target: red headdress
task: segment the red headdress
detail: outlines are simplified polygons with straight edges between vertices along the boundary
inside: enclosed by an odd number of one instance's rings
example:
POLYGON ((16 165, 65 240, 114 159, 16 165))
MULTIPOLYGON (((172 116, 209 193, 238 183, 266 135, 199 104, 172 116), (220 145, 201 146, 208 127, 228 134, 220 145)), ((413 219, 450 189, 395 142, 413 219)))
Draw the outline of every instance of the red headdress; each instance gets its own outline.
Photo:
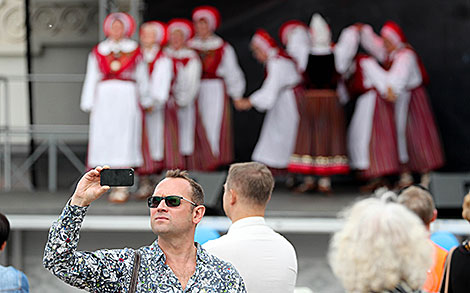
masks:
POLYGON ((206 19, 209 25, 209 28, 213 31, 214 31, 219 27, 221 20, 220 14, 218 10, 215 7, 211 6, 199 6, 194 9, 192 13, 192 17, 193 21, 197 21, 201 19, 206 19))
POLYGON ((124 26, 124 32, 126 37, 130 37, 134 33, 135 27, 136 26, 135 21, 133 17, 127 13, 122 12, 118 12, 116 13, 112 13, 107 16, 104 21, 103 28, 104 35, 108 37, 111 29, 112 23, 113 25, 114 21, 118 20, 122 22, 124 26))
POLYGON ((146 28, 147 27, 151 28, 154 32, 156 37, 156 42, 162 46, 166 43, 167 39, 167 27, 165 23, 158 21, 149 21, 142 24, 140 29, 140 33, 142 33, 142 29, 146 28))
POLYGON ((290 32, 294 29, 300 26, 306 29, 308 29, 306 25, 302 22, 298 20, 290 20, 282 24, 279 31, 279 37, 283 45, 286 46, 290 32))
POLYGON ((179 30, 183 32, 184 37, 185 41, 187 41, 193 36, 194 32, 192 22, 186 19, 176 18, 178 19, 173 19, 168 23, 167 32, 168 36, 170 34, 175 30, 179 30))
POLYGON ((383 38, 386 38, 391 41, 394 45, 398 46, 402 44, 407 42, 406 38, 400 26, 396 23, 392 21, 387 21, 383 26, 380 33, 383 38))

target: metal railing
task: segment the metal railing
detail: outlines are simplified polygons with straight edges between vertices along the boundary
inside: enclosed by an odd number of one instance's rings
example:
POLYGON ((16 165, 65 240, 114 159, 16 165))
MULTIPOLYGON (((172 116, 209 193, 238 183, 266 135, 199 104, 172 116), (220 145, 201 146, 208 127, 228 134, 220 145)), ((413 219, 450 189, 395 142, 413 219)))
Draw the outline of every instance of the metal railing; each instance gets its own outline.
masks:
POLYGON ((0 126, 0 139, 2 142, 1 162, 3 165, 3 183, 0 188, 5 191, 11 191, 14 180, 25 181, 27 172, 41 156, 47 152, 48 156, 48 191, 57 191, 58 173, 58 156, 60 151, 66 157, 79 172, 83 172, 86 166, 71 149, 66 143, 66 139, 75 140, 86 140, 88 136, 88 125, 32 125, 20 127, 11 126, 10 115, 9 81, 63 83, 79 83, 83 82, 84 74, 30 74, 23 76, 0 76, 0 85, 3 89, 0 93, 0 99, 3 95, 3 100, 4 110, 2 114, 4 121, 4 125, 0 126), (31 139, 35 142, 34 147, 24 161, 20 166, 15 165, 12 160, 12 137, 23 137, 31 139))

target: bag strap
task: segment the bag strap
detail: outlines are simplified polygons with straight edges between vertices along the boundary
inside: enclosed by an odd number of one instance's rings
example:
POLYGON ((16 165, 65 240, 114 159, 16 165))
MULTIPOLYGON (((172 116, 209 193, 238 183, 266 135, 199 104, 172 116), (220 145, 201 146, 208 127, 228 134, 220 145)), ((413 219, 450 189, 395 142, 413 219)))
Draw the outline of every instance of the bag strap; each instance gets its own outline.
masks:
MULTIPOLYGON (((448 293, 450 273, 451 263, 452 256, 454 252, 457 247, 453 247, 449 252, 446 260, 445 271, 445 280, 443 280, 444 284, 444 293, 448 293)), ((441 286, 442 288, 442 284, 441 282, 441 286)))
POLYGON ((139 270, 140 266, 141 253, 137 250, 135 253, 134 263, 133 267, 132 276, 129 289, 129 293, 135 293, 136 291, 138 275, 139 270))

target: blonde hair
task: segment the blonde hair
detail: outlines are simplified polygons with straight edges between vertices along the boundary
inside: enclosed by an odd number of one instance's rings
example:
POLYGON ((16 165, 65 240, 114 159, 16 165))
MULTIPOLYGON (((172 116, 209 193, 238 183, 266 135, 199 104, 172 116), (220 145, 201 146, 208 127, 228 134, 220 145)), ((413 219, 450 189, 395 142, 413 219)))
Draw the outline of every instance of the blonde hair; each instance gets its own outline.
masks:
POLYGON ((274 187, 274 179, 271 172, 264 164, 256 162, 247 162, 245 163, 235 163, 230 166, 226 181, 228 189, 235 188, 247 199, 251 202, 258 205, 267 205, 274 187))
POLYGON ((358 202, 345 212, 345 223, 343 228, 334 235, 331 241, 328 256, 329 262, 335 275, 339 278, 347 292, 364 293, 394 289, 401 281, 414 289, 420 288, 426 279, 426 273, 432 264, 432 247, 426 231, 420 219, 405 207, 397 203, 387 202, 374 198, 370 198, 358 202))
POLYGON ((463 211, 462 212, 462 216, 465 220, 470 221, 470 191, 464 198, 464 200, 462 206, 463 211))
POLYGON ((421 187, 414 186, 410 186, 402 191, 398 197, 398 203, 402 204, 419 216, 423 222, 423 223, 427 225, 431 223, 434 217, 434 213, 435 207, 433 199, 429 191, 426 190, 421 187))

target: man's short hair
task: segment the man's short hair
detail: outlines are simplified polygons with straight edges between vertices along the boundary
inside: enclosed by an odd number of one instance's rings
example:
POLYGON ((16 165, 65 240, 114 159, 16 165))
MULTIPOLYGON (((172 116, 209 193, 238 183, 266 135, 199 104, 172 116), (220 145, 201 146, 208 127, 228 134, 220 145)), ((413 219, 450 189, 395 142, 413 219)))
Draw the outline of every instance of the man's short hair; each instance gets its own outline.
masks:
POLYGON ((230 166, 226 182, 227 182, 227 188, 230 189, 234 188, 239 192, 247 199, 256 204, 261 205, 266 205, 269 200, 271 194, 274 187, 274 179, 270 170, 263 164, 255 162, 250 162, 246 163, 237 163, 230 166))
POLYGON ((435 205, 432 196, 429 191, 423 188, 416 186, 410 186, 401 192, 398 197, 398 203, 402 204, 415 213, 426 225, 430 224, 434 216, 435 205))
POLYGON ((3 244, 6 240, 7 242, 10 231, 10 224, 6 216, 1 213, 0 214, 0 248, 3 244))
POLYGON ((189 177, 188 172, 184 170, 176 169, 172 170, 168 170, 166 173, 165 178, 180 178, 185 180, 189 182, 190 185, 192 190, 192 194, 191 197, 194 202, 198 205, 200 205, 204 203, 204 192, 202 186, 193 179, 189 177))

